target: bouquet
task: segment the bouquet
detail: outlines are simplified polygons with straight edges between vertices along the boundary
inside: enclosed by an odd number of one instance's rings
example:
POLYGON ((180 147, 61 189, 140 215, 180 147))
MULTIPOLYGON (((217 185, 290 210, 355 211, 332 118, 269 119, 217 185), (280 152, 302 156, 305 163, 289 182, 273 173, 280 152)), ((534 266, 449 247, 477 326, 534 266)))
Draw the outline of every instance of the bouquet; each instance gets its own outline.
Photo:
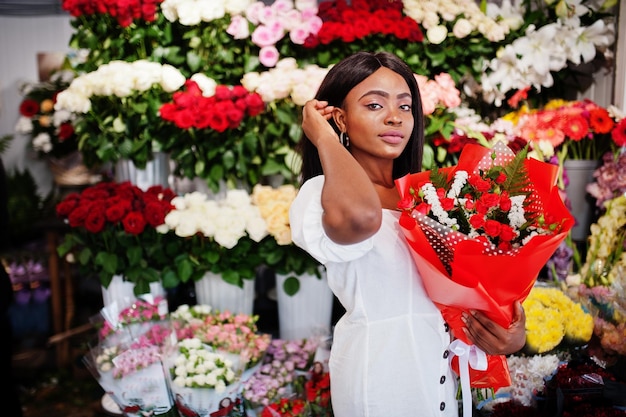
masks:
POLYGON ((153 328, 140 335, 135 335, 112 344, 100 344, 90 350, 90 354, 84 357, 84 363, 106 393, 110 395, 125 416, 134 417, 149 415, 158 415, 173 416, 175 411, 162 361, 162 356, 171 336, 171 331, 167 323, 155 324, 153 328))
MULTIPOLYGON (((406 176, 396 181, 401 197, 400 207, 404 212, 399 220, 429 296, 441 310, 443 317, 453 330, 462 348, 472 348, 461 330, 464 326, 461 320, 461 312, 472 309, 481 310, 501 326, 507 327, 512 320, 514 300, 523 301, 530 291, 540 270, 566 236, 575 221, 564 205, 556 185, 558 166, 526 158, 526 148, 516 155, 500 141, 492 149, 471 144, 465 146, 459 158, 458 165, 406 176)), ((504 356, 490 356, 486 360, 486 370, 467 369, 467 356, 459 358, 463 363, 453 362, 453 366, 461 375, 462 387, 469 392, 469 385, 479 388, 496 388, 511 385, 504 356)))
POLYGON ((215 412, 226 402, 231 403, 233 402, 239 387, 235 371, 232 362, 222 354, 212 351, 210 347, 204 344, 197 338, 189 338, 178 341, 175 351, 168 355, 165 362, 171 388, 180 416, 189 416, 193 415, 206 417, 215 412))
POLYGON ((55 111, 55 104, 59 93, 68 88, 74 77, 74 73, 66 70, 53 73, 50 80, 35 84, 27 84, 21 87, 24 96, 19 108, 20 116, 16 126, 16 132, 30 135, 32 148, 40 158, 60 158, 70 155, 78 150, 78 142, 74 131, 73 116, 70 112, 62 110, 55 111))

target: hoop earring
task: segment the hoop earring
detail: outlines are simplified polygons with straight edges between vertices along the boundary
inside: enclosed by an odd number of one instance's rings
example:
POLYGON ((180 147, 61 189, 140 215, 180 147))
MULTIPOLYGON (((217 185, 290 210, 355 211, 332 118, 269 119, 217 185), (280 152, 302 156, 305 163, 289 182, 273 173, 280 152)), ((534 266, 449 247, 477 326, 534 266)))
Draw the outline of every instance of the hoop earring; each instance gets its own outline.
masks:
POLYGON ((350 144, 350 142, 347 132, 340 132, 340 142, 344 147, 348 148, 350 144))

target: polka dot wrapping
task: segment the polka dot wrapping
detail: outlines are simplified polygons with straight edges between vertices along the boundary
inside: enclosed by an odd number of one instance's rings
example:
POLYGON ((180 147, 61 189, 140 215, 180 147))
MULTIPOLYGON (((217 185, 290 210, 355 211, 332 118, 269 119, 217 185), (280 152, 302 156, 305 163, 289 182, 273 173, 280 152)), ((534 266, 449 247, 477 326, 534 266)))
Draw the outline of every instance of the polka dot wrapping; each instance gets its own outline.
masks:
POLYGON ((485 171, 489 170, 492 166, 503 166, 511 162, 515 157, 514 153, 504 142, 498 141, 492 149, 492 152, 485 154, 476 166, 474 170, 474 174, 479 174, 479 170, 485 171), (495 159, 491 159, 494 152, 496 152, 495 159))

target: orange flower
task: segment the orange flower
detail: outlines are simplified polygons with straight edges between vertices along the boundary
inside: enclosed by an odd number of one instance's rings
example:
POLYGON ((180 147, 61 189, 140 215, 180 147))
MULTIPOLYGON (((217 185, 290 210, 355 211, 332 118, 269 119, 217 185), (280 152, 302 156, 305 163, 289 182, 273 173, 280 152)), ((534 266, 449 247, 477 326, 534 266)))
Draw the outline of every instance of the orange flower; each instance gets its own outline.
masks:
POLYGON ((575 141, 579 141, 586 137, 589 133, 589 125, 587 121, 580 112, 567 112, 571 114, 566 114, 567 122, 563 126, 563 131, 566 136, 575 141))

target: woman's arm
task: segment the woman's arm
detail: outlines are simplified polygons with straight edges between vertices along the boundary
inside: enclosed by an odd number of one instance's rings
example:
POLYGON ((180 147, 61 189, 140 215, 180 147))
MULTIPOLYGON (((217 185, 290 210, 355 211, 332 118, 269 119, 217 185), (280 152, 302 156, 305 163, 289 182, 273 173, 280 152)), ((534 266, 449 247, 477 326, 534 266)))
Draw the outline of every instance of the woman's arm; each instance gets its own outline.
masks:
POLYGON ((382 219, 382 207, 377 193, 371 181, 364 170, 345 147, 340 143, 337 135, 328 121, 332 116, 334 108, 323 101, 312 100, 304 105, 302 127, 305 134, 317 148, 325 178, 324 186, 322 191, 323 223, 326 234, 335 242, 343 244, 357 243, 371 236, 379 229, 382 219))

